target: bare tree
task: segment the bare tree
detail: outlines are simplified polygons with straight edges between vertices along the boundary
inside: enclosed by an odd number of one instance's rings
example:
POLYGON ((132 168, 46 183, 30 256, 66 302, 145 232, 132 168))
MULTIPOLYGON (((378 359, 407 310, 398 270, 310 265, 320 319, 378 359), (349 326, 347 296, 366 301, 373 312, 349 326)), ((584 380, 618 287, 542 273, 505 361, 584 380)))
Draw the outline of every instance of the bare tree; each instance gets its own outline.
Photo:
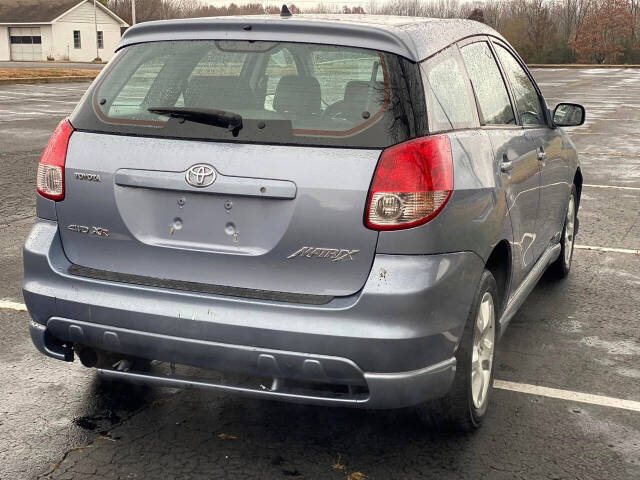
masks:
POLYGON ((552 39, 554 27, 554 24, 551 18, 551 14, 546 0, 529 0, 523 8, 527 26, 527 33, 535 56, 539 57, 542 52, 547 46, 552 39))
MULTIPOLYGON (((573 61, 577 51, 583 61, 616 61, 624 49, 628 59, 640 54, 640 0, 476 0, 472 1, 452 0, 365 0, 367 8, 342 6, 338 3, 323 3, 304 11, 312 13, 367 13, 448 18, 469 18, 483 22, 501 32, 527 61, 573 61), (599 47, 587 54, 586 45, 589 41, 599 47), (624 28, 619 24, 624 19, 624 28), (599 48, 601 53, 594 53, 599 48)), ((138 21, 205 16, 217 16, 255 14, 279 14, 282 3, 263 3, 258 0, 243 4, 230 2, 226 5, 212 5, 204 0, 136 0, 138 21)), ((108 3, 109 8, 126 21, 131 23, 131 0, 99 0, 108 3)), ((303 11, 292 3, 289 7, 293 14, 303 11)))
POLYGON ((614 63, 623 52, 623 43, 625 38, 630 38, 632 29, 633 20, 628 0, 600 0, 586 17, 572 44, 581 59, 587 61, 594 61, 598 63, 614 63))

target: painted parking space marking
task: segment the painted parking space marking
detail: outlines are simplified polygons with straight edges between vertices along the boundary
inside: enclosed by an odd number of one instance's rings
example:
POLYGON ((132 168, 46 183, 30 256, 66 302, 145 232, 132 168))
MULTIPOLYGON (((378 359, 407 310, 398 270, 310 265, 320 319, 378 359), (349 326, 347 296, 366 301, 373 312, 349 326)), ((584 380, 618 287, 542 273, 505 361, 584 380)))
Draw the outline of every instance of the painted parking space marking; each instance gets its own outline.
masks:
POLYGON ((498 380, 494 380, 493 384, 494 388, 521 393, 577 402, 603 406, 633 411, 640 412, 640 402, 636 401, 572 391, 527 384, 498 380))
POLYGON ((583 187, 595 188, 616 189, 634 191, 640 191, 640 187, 629 187, 625 186, 607 185, 584 184, 583 184, 583 187))
POLYGON ((19 311, 27 311, 26 305, 22 303, 12 301, 8 300, 0 300, 0 309, 5 309, 19 311))
POLYGON ((626 249, 609 247, 605 247, 582 245, 574 245, 575 249, 596 251, 607 252, 620 253, 640 255, 640 249, 626 249))
POLYGON ((602 156, 615 157, 640 157, 640 154, 633 153, 619 152, 598 152, 582 151, 578 153, 581 155, 602 156))

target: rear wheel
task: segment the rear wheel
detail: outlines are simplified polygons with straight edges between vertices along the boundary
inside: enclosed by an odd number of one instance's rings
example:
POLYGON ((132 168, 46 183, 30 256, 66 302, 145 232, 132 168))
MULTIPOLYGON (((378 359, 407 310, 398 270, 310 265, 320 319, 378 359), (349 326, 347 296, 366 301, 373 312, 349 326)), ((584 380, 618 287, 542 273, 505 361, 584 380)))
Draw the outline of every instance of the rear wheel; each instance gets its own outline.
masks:
POLYGON ((569 272, 571 267, 575 238, 576 214, 577 214, 576 188, 573 184, 568 202, 566 215, 560 242, 561 246, 561 251, 558 259, 549 267, 549 271, 555 278, 565 278, 569 272))
POLYGON ((473 431, 480 426, 487 410, 493 379, 497 313, 498 299, 496 282, 491 272, 485 269, 475 295, 471 310, 464 329, 461 341, 456 354, 456 371, 452 388, 446 396, 419 408, 419 414, 432 426, 451 428, 460 431, 473 431))

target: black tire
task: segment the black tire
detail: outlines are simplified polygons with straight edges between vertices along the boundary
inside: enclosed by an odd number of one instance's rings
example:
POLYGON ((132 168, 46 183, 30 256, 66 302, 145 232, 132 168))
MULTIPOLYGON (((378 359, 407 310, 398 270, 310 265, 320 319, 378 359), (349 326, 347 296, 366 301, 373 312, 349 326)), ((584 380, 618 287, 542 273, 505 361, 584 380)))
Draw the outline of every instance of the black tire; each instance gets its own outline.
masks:
POLYGON ((418 412, 422 419, 432 428, 440 430, 452 430, 460 432, 470 432, 479 428, 486 414, 492 388, 495 360, 495 345, 498 336, 497 331, 500 309, 496 282, 491 272, 486 269, 482 275, 476 291, 470 312, 466 322, 461 341, 456 352, 456 371, 452 387, 448 394, 444 397, 430 402, 418 408, 418 412), (493 329, 494 341, 492 359, 489 371, 488 389, 479 408, 474 403, 472 392, 472 365, 474 334, 478 312, 482 301, 486 293, 491 295, 494 308, 494 316, 493 329))
POLYGON ((566 214, 560 241, 561 251, 559 257, 548 267, 548 272, 551 277, 558 279, 562 279, 568 276, 571 266, 573 256, 575 240, 575 235, 577 232, 577 216, 578 206, 577 191, 575 185, 572 185, 571 191, 567 205, 567 214, 566 214), (569 219, 569 208, 573 199, 573 226, 571 236, 571 250, 567 257, 567 243, 565 240, 567 233, 567 226, 569 219))

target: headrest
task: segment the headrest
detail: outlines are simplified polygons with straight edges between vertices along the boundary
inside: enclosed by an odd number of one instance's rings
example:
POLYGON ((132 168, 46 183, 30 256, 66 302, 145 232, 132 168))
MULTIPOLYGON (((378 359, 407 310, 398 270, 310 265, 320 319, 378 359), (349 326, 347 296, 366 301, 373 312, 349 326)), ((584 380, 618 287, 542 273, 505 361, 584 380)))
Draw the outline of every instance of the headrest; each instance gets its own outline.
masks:
POLYGON ((357 81, 350 81, 345 85, 344 102, 353 106, 357 106, 366 109, 370 104, 377 105, 383 104, 384 86, 382 82, 357 81))
POLYGON ((256 108, 257 102, 248 84, 237 77, 231 76, 193 76, 189 82, 184 96, 185 106, 196 107, 234 110, 246 108, 249 109, 256 108))
POLYGON ((275 92, 273 104, 274 110, 282 113, 307 114, 321 113, 321 93, 319 81, 315 77, 295 75, 286 75, 281 78, 278 84, 275 92))

